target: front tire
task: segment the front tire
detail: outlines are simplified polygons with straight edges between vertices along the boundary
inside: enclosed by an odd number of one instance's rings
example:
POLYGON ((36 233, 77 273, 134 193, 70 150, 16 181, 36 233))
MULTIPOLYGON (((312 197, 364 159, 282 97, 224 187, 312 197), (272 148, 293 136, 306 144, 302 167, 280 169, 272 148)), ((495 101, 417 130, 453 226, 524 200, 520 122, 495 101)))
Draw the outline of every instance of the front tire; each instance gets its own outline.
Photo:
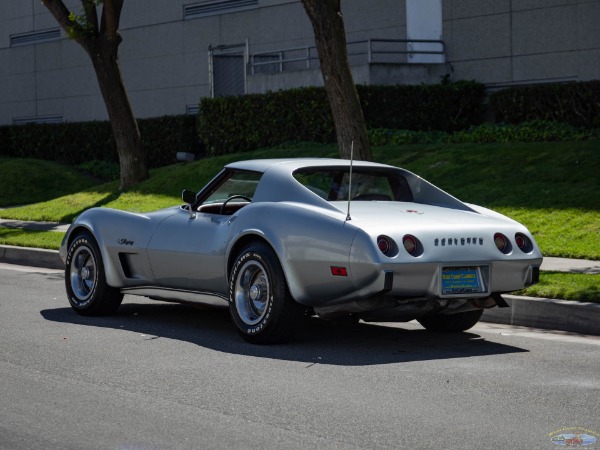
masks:
POLYGON ((460 332, 465 331, 473 327, 480 319, 483 313, 482 309, 447 315, 441 314, 436 314, 431 316, 427 316, 417 319, 420 324, 429 331, 440 332, 460 332))
POLYGON ((71 306, 78 314, 88 316, 106 315, 115 313, 122 301, 123 297, 119 290, 111 287, 106 282, 104 267, 100 250, 93 236, 88 232, 80 232, 73 240, 68 249, 65 272, 65 283, 68 298, 71 306))
POLYGON ((289 292, 282 268, 273 250, 263 243, 257 242, 248 246, 240 252, 236 259, 231 272, 229 284, 230 314, 240 334, 246 341, 256 344, 272 344, 285 342, 291 339, 301 322, 304 315, 304 308, 293 300, 289 292))

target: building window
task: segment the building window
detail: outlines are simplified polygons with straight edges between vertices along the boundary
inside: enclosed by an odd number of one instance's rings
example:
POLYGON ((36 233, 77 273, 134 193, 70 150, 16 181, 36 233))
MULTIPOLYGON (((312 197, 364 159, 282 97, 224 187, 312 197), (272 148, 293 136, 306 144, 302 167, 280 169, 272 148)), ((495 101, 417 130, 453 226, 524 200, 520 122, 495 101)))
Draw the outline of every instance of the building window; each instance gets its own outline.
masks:
POLYGON ((41 43, 59 40, 61 37, 60 27, 51 29, 15 34, 10 35, 10 46, 13 47, 36 44, 41 43))
POLYGON ((258 0, 207 0, 186 5, 184 5, 184 19, 191 19, 239 11, 256 8, 258 4, 258 0))

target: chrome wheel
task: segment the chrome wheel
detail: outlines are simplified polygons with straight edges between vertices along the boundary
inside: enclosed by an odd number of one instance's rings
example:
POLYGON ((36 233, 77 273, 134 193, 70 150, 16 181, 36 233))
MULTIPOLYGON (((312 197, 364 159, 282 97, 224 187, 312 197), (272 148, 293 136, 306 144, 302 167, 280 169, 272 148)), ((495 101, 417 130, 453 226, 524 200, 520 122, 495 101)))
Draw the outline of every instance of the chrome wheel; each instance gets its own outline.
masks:
POLYGON ((78 248, 72 257, 72 263, 70 267, 70 282, 73 293, 79 302, 86 302, 91 298, 97 283, 97 264, 94 256, 91 250, 85 246, 78 248))
POLYGON ((284 273, 280 263, 273 249, 263 242, 252 242, 239 252, 232 266, 229 282, 229 308, 232 319, 242 337, 248 342, 258 344, 272 344, 285 342, 291 338, 304 317, 304 307, 293 300, 289 292, 284 273))
POLYGON ((233 292, 235 307, 241 320, 248 325, 256 325, 264 318, 268 310, 267 305, 271 294, 269 280, 267 272, 263 266, 257 261, 252 260, 246 262, 237 273, 233 292))
POLYGON ((124 296, 118 288, 112 287, 107 284, 101 252, 93 235, 86 231, 82 231, 73 237, 67 253, 65 272, 65 285, 69 302, 74 310, 79 314, 89 316, 112 314, 116 312, 124 296))

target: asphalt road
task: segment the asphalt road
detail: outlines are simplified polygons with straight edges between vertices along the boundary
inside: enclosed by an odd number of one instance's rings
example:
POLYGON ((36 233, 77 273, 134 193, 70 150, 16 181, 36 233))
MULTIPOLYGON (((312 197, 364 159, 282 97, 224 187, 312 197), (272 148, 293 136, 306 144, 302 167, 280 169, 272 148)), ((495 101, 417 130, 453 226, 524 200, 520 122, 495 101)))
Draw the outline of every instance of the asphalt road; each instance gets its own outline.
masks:
POLYGON ((0 265, 0 449, 143 449, 268 448, 531 449, 560 448, 550 439, 575 427, 599 441, 589 448, 600 448, 600 338, 488 324, 478 325, 467 334, 443 335, 426 332, 417 324, 361 324, 351 330, 310 318, 295 343, 268 347, 247 345, 237 336, 225 310, 203 309, 127 297, 117 317, 81 318, 68 307, 60 271, 0 265))

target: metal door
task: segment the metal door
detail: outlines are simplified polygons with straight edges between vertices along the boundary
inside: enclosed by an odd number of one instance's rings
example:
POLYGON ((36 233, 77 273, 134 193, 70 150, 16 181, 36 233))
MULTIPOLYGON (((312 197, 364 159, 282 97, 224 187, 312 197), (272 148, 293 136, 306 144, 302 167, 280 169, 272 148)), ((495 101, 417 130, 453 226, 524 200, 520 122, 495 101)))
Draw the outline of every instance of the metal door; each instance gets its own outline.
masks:
POLYGON ((409 51, 413 50, 408 56, 408 63, 445 63, 445 57, 443 53, 442 10, 442 0, 406 0, 407 30, 407 39, 419 41, 426 40, 437 41, 439 42, 409 42, 409 51))
POLYGON ((242 44, 209 46, 209 78, 211 94, 213 98, 226 96, 241 95, 247 93, 246 84, 246 69, 248 58, 248 42, 242 44))

